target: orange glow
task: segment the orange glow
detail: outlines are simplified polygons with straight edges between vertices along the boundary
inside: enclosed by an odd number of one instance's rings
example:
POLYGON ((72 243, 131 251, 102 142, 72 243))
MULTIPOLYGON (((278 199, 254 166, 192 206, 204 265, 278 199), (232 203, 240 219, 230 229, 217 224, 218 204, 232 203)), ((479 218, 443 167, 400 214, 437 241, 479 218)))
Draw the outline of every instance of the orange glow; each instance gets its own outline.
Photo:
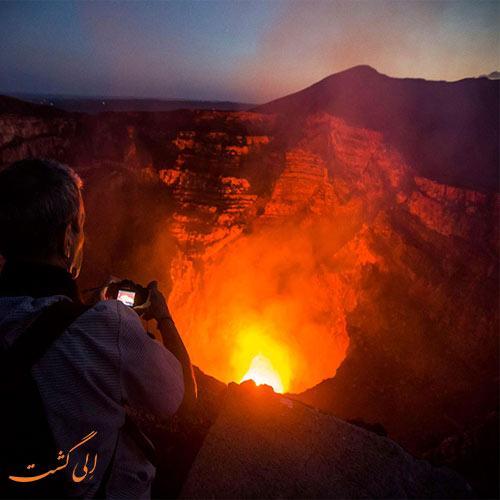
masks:
POLYGON ((207 257, 196 267, 183 257, 174 263, 172 278, 174 288, 169 303, 179 330, 183 335, 193 362, 205 372, 226 383, 252 378, 257 384, 268 383, 277 392, 299 393, 334 375, 345 356, 348 344, 345 312, 353 309, 356 303, 350 284, 354 278, 348 275, 344 278, 339 271, 350 270, 352 263, 358 259, 355 249, 345 248, 343 252, 339 251, 351 233, 351 216, 346 230, 337 218, 333 227, 328 221, 323 225, 317 223, 297 228, 283 225, 257 229, 251 234, 242 236, 218 254, 207 257), (253 361, 259 355, 267 359, 272 368, 264 370, 262 362, 253 361), (261 371, 274 372, 277 376, 262 375, 261 371))
POLYGON ((241 382, 248 380, 252 380, 258 385, 268 385, 272 387, 275 392, 282 393, 288 390, 292 373, 290 357, 287 348, 274 340, 263 332, 263 330, 254 326, 243 331, 238 337, 235 350, 232 357, 232 363, 235 369, 235 372, 240 374, 238 378, 241 382))
POLYGON ((283 383, 279 374, 274 368, 270 360, 261 354, 259 354, 253 358, 249 369, 242 379, 241 382, 248 380, 253 380, 258 385, 267 385, 272 387, 275 392, 279 393, 283 393, 284 391, 283 383))

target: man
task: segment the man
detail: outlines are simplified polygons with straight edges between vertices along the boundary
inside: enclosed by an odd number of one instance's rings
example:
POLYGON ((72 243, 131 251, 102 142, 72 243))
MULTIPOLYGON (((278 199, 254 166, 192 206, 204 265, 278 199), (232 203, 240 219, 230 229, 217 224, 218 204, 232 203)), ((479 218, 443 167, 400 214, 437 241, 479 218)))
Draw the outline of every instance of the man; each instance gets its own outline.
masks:
MULTIPOLYGON (((36 463, 32 456, 20 457, 26 464, 21 474, 2 470, 4 483, 20 496, 37 495, 54 495, 50 481, 56 485, 58 494, 69 497, 148 498, 155 469, 147 452, 148 441, 127 415, 127 408, 164 417, 172 416, 181 406, 190 407, 197 395, 189 356, 176 329, 163 296, 154 282, 149 285, 151 304, 144 317, 157 319, 164 346, 147 335, 136 312, 116 300, 101 301, 91 307, 82 307, 75 280, 79 273, 83 258, 85 212, 81 194, 82 182, 74 171, 53 161, 28 159, 13 164, 0 172, 0 253, 6 261, 0 274, 0 341, 5 361, 1 385, 10 396, 9 407, 2 406, 2 413, 12 429, 2 428, 3 433, 17 436, 10 453, 25 449, 39 457, 44 456, 37 441, 54 444, 53 464, 36 463), (43 335, 54 335, 54 340, 36 355, 18 354, 31 351, 29 343, 43 342, 43 335), (58 336, 54 334, 62 318, 51 318, 50 311, 58 311, 70 319, 58 336), (23 372, 24 359, 30 356, 35 361, 23 372), (43 424, 33 401, 38 398, 40 403, 43 424), (17 355, 19 359, 6 372, 5 368, 17 355), (38 331, 42 322, 45 326, 44 333, 38 331)), ((10 463, 4 447, 2 458, 3 468, 8 470, 10 463)))

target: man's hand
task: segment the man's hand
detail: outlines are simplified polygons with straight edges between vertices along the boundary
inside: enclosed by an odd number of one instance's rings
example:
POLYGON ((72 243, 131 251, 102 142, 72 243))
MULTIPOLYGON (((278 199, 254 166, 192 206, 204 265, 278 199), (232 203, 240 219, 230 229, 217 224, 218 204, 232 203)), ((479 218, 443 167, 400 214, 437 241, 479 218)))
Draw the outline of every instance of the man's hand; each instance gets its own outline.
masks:
POLYGON ((146 286, 150 292, 150 306, 144 311, 143 318, 147 320, 156 319, 158 322, 164 319, 171 319, 171 317, 165 298, 158 288, 158 284, 157 281, 153 281, 146 286))

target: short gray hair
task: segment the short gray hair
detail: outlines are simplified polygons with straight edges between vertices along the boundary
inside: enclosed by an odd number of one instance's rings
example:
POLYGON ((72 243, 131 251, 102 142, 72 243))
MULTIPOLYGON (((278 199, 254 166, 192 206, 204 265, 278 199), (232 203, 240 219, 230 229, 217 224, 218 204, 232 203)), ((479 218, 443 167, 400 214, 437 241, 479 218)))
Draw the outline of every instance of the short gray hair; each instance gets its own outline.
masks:
POLYGON ((81 179, 71 168, 51 160, 30 158, 16 162, 0 171, 0 254, 8 260, 18 258, 49 257, 56 254, 68 223, 76 223, 79 214, 82 183, 81 179))

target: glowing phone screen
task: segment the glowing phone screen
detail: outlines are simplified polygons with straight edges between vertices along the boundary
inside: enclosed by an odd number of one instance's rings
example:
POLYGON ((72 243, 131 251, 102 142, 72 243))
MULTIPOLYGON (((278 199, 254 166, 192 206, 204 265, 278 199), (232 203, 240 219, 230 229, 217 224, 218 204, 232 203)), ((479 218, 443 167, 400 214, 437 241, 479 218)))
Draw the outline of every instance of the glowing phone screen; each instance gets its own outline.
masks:
POLYGON ((118 291, 117 300, 118 300, 122 302, 124 304, 131 307, 134 305, 136 292, 124 290, 120 290, 118 291))

